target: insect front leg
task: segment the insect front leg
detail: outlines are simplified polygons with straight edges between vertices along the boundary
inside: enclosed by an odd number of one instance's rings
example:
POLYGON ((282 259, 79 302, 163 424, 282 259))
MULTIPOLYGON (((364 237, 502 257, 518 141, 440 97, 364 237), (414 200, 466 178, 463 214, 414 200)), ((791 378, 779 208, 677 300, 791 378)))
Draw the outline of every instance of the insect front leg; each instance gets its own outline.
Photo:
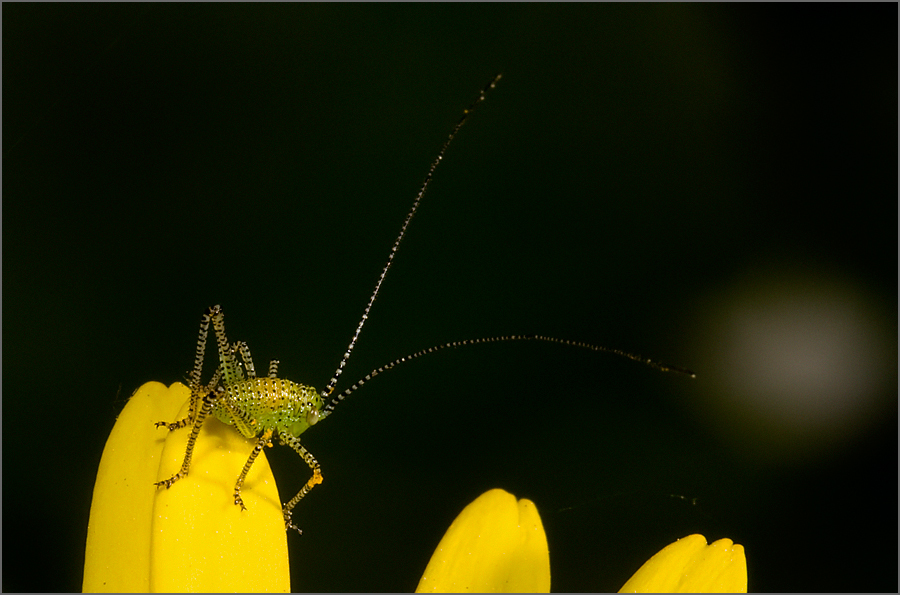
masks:
POLYGON ((281 430, 278 435, 282 443, 288 445, 299 454, 313 471, 313 475, 295 497, 288 502, 283 507, 283 513, 286 530, 290 529, 294 529, 302 534, 302 532, 297 526, 292 523, 292 510, 303 497, 316 485, 322 483, 323 479, 319 465, 315 458, 301 444, 299 439, 285 431, 281 430))
POLYGON ((180 471, 171 478, 155 483, 156 487, 164 485, 167 489, 178 480, 184 477, 188 474, 194 447, 201 428, 206 418, 213 409, 217 401, 224 392, 220 389, 213 391, 208 391, 204 396, 198 412, 193 422, 191 432, 188 440, 184 459, 180 471))

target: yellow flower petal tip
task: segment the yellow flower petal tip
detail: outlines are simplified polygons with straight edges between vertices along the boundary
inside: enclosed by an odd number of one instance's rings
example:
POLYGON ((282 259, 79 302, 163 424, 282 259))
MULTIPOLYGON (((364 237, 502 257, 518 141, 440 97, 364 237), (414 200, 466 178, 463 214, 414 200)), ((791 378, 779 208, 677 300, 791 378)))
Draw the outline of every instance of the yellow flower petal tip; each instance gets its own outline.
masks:
POLYGON ((519 500, 504 490, 494 489, 485 493, 467 506, 454 521, 438 545, 417 587, 417 592, 549 592, 550 586, 549 552, 545 533, 535 505, 527 499, 519 500))
POLYGON ((747 593, 747 572, 746 559, 743 546, 735 544, 729 539, 721 539, 709 545, 703 535, 692 535, 681 539, 663 549, 644 564, 626 583, 620 591, 637 593, 658 592, 700 592, 747 593))
POLYGON ((232 501, 235 482, 254 445, 233 428, 211 418, 205 422, 197 440, 189 475, 167 489, 154 487, 154 483, 172 476, 181 467, 190 427, 170 432, 153 424, 158 421, 173 421, 185 417, 190 391, 178 382, 170 387, 154 382, 145 384, 136 391, 119 416, 104 449, 94 489, 86 548, 83 590, 87 592, 290 591, 287 543, 279 498, 273 476, 264 455, 259 455, 241 491, 248 510, 242 511, 232 501))

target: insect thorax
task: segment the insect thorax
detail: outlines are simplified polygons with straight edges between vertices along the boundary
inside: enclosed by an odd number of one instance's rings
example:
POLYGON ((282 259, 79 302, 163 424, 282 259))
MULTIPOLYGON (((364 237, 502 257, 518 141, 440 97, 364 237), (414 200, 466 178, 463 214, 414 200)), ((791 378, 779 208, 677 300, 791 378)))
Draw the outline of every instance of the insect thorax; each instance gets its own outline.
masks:
POLYGON ((263 377, 248 379, 222 385, 223 397, 213 410, 214 415, 222 422, 235 425, 240 429, 243 424, 234 422, 233 412, 238 412, 244 422, 252 430, 247 437, 261 434, 272 428, 277 436, 282 430, 294 436, 298 436, 319 420, 319 412, 324 405, 321 397, 313 387, 300 384, 284 379, 263 377))

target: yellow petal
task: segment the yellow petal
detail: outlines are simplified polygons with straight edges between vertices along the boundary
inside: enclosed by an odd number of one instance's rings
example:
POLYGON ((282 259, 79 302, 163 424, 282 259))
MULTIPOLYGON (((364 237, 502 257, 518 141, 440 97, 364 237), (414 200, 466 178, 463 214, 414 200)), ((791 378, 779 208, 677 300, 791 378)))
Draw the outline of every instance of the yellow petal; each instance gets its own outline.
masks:
POLYGON ((88 531, 83 588, 85 592, 210 591, 290 591, 286 537, 277 490, 264 454, 257 458, 241 492, 248 510, 242 512, 233 502, 233 486, 254 445, 232 428, 212 418, 206 421, 197 440, 189 475, 168 489, 155 487, 154 482, 170 477, 180 468, 190 428, 173 431, 153 426, 156 421, 174 421, 186 415, 189 390, 178 382, 168 388, 159 383, 148 383, 138 389, 123 409, 106 444, 95 485, 88 531))
POLYGON ((663 549, 644 564, 619 591, 622 592, 747 592, 747 573, 746 560, 743 546, 735 544, 729 539, 722 539, 708 545, 705 537, 701 535, 692 535, 681 539, 663 549))
POLYGON ((514 496, 500 489, 495 489, 487 492, 468 505, 453 522, 435 551, 417 588, 417 592, 549 592, 550 584, 549 553, 546 538, 538 512, 531 501, 524 499, 517 502, 514 496))

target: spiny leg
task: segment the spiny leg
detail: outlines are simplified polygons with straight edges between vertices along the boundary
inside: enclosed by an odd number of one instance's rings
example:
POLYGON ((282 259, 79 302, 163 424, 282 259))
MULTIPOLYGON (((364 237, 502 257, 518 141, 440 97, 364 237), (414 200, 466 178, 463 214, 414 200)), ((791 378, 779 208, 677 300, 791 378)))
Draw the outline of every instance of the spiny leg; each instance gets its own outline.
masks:
POLYGON ((222 367, 217 365, 216 371, 205 388, 207 392, 210 390, 216 390, 221 379, 222 373, 222 367))
POLYGON ((234 503, 240 506, 242 510, 247 510, 240 495, 242 486, 255 460, 262 451, 265 446, 271 446, 271 438, 274 430, 270 428, 262 435, 251 453, 240 474, 235 485, 234 492, 234 503))
POLYGON ((271 360, 269 367, 268 378, 277 378, 277 369, 280 362, 279 360, 271 360))
POLYGON ((246 438, 252 438, 258 434, 257 425, 257 420, 253 418, 250 412, 236 404, 232 398, 225 392, 218 401, 217 405, 228 413, 235 428, 246 438))
POLYGON ((285 524, 285 530, 294 529, 302 534, 302 532, 297 526, 292 523, 292 510, 303 497, 316 485, 322 483, 323 479, 319 465, 315 458, 301 444, 298 438, 284 431, 279 431, 279 437, 282 443, 288 445, 299 454, 313 471, 313 475, 295 497, 288 502, 283 507, 283 513, 285 524))
POLYGON ((204 421, 211 411, 220 395, 216 392, 210 391, 204 396, 203 401, 196 418, 193 423, 190 435, 188 439, 185 455, 180 471, 171 478, 155 483, 156 487, 164 485, 167 489, 178 480, 184 477, 188 474, 194 447, 202 425, 204 421))
POLYGON ((248 378, 256 378, 255 368, 253 364, 248 345, 244 342, 239 342, 234 345, 239 349, 247 374, 248 378))
MULTIPOLYGON (((200 383, 210 320, 210 312, 214 309, 209 309, 202 315, 195 356, 195 365, 189 376, 189 387, 191 391, 191 396, 188 414, 186 418, 173 422, 156 422, 156 427, 166 426, 171 431, 190 425, 194 420, 197 409, 197 403, 200 398, 200 394, 208 391, 200 383)), ((214 389, 221 374, 220 367, 209 384, 210 389, 214 389)), ((213 308, 218 309, 219 305, 213 308)))
MULTIPOLYGON (((190 376, 190 387, 192 391, 198 390, 201 386, 200 382, 201 378, 203 364, 210 320, 210 313, 212 309, 208 309, 202 316, 196 351, 195 358, 195 364, 190 376)), ((218 309, 219 305, 214 308, 218 309)))
POLYGON ((220 364, 222 368, 225 384, 231 384, 243 380, 244 376, 236 359, 232 345, 228 342, 224 327, 224 313, 219 305, 209 308, 208 313, 212 321, 216 336, 220 358, 220 364))
POLYGON ((189 409, 187 416, 183 419, 172 422, 159 421, 154 423, 157 428, 165 426, 170 431, 172 431, 191 425, 195 415, 196 409, 196 403, 199 398, 199 394, 193 391, 191 393, 189 409))

